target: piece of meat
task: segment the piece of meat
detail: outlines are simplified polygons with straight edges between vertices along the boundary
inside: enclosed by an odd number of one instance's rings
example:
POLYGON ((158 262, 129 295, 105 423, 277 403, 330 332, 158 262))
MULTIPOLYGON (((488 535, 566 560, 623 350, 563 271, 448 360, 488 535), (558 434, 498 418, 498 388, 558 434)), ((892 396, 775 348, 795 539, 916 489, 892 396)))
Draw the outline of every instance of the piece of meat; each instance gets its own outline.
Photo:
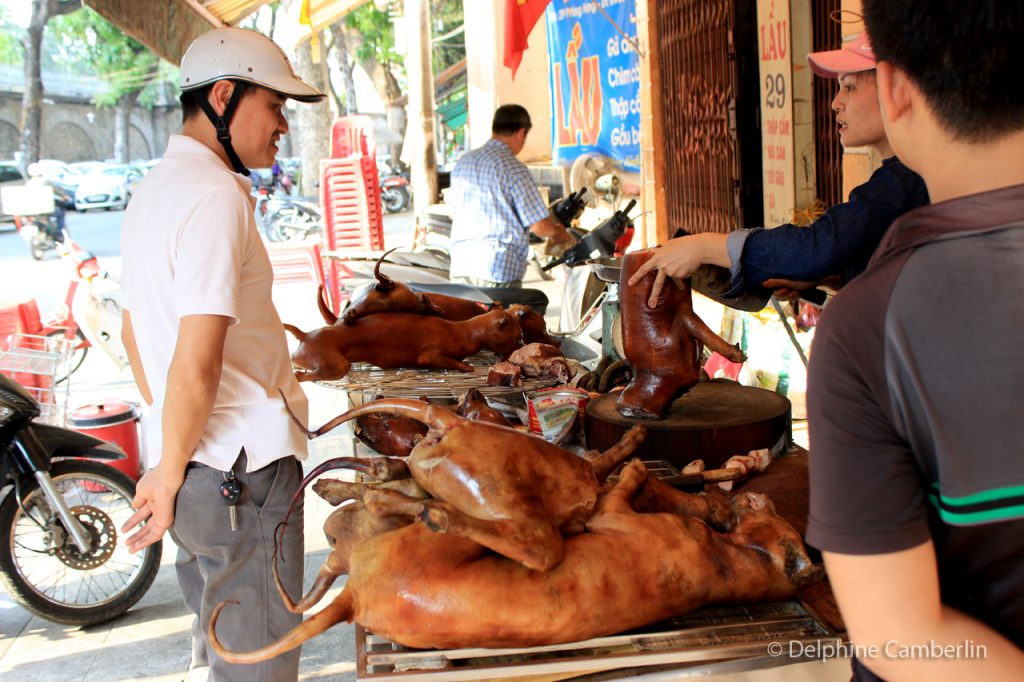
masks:
POLYGON ((216 621, 225 603, 214 609, 209 628, 212 649, 226 661, 251 664, 286 652, 341 621, 355 621, 376 634, 413 648, 526 647, 582 640, 633 629, 710 604, 740 604, 791 599, 800 586, 820 577, 823 571, 811 562, 795 529, 775 514, 768 498, 748 492, 731 499, 726 532, 717 532, 701 519, 665 511, 639 513, 632 502, 647 481, 646 469, 636 460, 624 469, 617 484, 599 500, 597 510, 587 523, 586 532, 567 538, 564 560, 547 572, 535 571, 490 552, 468 538, 434 534, 418 523, 374 536, 354 547, 347 585, 332 603, 269 647, 246 653, 227 652, 216 637, 216 621))
POLYGON ((703 463, 703 460, 694 460, 686 465, 680 473, 688 474, 689 473, 699 473, 705 469, 705 463, 703 463))
POLYGON ((769 449, 761 449, 752 451, 745 455, 739 455, 731 457, 726 461, 722 467, 724 469, 738 469, 743 473, 740 478, 728 481, 723 481, 718 483, 719 488, 727 492, 732 490, 734 486, 742 481, 750 474, 756 472, 762 472, 767 468, 771 460, 769 449))
POLYGON ((650 273, 634 286, 629 286, 628 281, 641 265, 654 256, 654 249, 626 254, 621 264, 620 299, 624 353, 633 372, 633 378, 617 400, 617 410, 626 417, 644 419, 660 419, 665 417, 673 401, 700 381, 700 357, 703 344, 734 362, 742 362, 746 357, 737 347, 729 345, 711 330, 693 311, 690 287, 688 279, 677 285, 667 282, 657 308, 649 308, 647 304, 657 271, 650 273))
MULTIPOLYGON (((353 429, 354 434, 357 438, 375 451, 386 456, 403 457, 408 456, 412 449, 426 434, 428 428, 419 422, 411 419, 389 415, 372 414, 363 416, 357 419, 353 429)), ((421 398, 423 402, 428 402, 425 398, 421 398)), ((378 395, 376 399, 383 397, 378 395)))
POLYGON ((521 367, 523 375, 530 377, 539 377, 552 378, 564 383, 569 381, 573 374, 572 369, 559 348, 543 343, 530 343, 516 350, 509 356, 508 361, 521 367))
POLYGON ((501 361, 491 365, 488 371, 487 384, 493 386, 516 387, 522 387, 521 368, 517 365, 507 361, 501 361))
POLYGON ((480 421, 507 427, 513 426, 501 412, 489 405, 479 389, 474 388, 467 391, 460 400, 455 413, 461 417, 475 421, 480 421))

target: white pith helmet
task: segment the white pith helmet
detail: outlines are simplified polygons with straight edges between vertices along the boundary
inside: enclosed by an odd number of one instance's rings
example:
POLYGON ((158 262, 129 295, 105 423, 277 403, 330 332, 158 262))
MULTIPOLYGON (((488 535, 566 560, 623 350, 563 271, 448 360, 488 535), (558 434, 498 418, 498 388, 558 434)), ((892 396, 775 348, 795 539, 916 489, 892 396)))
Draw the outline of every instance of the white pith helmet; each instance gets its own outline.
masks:
POLYGON ((295 73, 284 51, 268 37, 254 30, 230 27, 210 30, 193 41, 182 58, 180 70, 180 88, 182 92, 198 89, 220 80, 233 80, 244 81, 258 85, 299 101, 312 102, 322 99, 325 95, 303 81, 295 73))

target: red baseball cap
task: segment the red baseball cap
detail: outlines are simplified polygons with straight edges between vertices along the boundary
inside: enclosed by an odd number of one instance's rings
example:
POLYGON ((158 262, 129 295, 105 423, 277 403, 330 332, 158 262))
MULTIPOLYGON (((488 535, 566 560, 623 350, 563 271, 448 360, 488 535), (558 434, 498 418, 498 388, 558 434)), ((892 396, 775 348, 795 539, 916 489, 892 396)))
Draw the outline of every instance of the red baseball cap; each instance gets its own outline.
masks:
POLYGON ((855 35, 846 43, 842 49, 810 53, 807 57, 810 68, 817 75, 828 78, 838 78, 841 74, 861 72, 876 68, 876 60, 867 32, 855 35))

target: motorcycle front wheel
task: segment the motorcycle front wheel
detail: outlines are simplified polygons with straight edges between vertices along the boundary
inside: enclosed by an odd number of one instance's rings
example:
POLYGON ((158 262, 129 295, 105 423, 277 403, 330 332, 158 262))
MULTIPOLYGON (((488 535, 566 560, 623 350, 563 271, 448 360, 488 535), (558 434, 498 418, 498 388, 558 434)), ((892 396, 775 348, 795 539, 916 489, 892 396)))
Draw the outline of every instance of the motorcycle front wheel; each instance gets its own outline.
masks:
POLYGON ((308 213, 292 208, 287 208, 272 216, 268 215, 266 234, 269 241, 277 242, 297 240, 303 240, 319 232, 321 228, 318 218, 308 213))
MULTIPOLYGON (((61 383, 65 381, 82 366, 89 349, 88 343, 81 329, 76 329, 74 338, 72 340, 71 353, 66 374, 57 374, 56 383, 61 383)), ((64 329, 58 329, 47 334, 46 337, 63 338, 67 338, 64 329)))
POLYGON ((47 251, 53 248, 51 240, 41 233, 39 233, 32 237, 30 244, 30 250, 32 258, 38 261, 43 260, 47 251))
POLYGON ((408 191, 403 187, 390 187, 382 190, 381 197, 383 207, 389 213, 397 213, 405 210, 409 202, 410 197, 408 191))
POLYGON ((131 502, 135 493, 135 484, 127 475, 107 465, 85 460, 54 461, 50 471, 55 487, 86 531, 92 546, 88 553, 81 553, 34 479, 23 482, 20 490, 22 505, 18 504, 17 496, 12 489, 0 505, 0 576, 12 598, 29 611, 45 619, 63 624, 81 626, 101 623, 120 616, 140 600, 153 582, 159 569, 162 543, 156 543, 133 555, 128 552, 119 536, 120 527, 132 513, 131 502))

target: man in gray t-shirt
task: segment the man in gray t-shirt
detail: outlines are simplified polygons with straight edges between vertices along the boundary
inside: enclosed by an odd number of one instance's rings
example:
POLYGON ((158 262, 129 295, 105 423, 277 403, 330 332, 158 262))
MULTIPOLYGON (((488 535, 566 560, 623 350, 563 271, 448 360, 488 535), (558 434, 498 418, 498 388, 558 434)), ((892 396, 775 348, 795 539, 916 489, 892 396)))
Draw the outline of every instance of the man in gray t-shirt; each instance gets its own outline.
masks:
POLYGON ((855 679, 1020 679, 1024 656, 1024 378, 1018 341, 1024 334, 1024 154, 1024 90, 1005 86, 1024 72, 1024 3, 974 0, 864 0, 865 18, 878 60, 878 88, 887 134, 899 157, 925 179, 933 204, 914 210, 896 221, 883 239, 865 272, 835 297, 817 328, 809 376, 808 404, 811 450, 811 503, 807 541, 822 550, 830 580, 856 652, 855 679))

